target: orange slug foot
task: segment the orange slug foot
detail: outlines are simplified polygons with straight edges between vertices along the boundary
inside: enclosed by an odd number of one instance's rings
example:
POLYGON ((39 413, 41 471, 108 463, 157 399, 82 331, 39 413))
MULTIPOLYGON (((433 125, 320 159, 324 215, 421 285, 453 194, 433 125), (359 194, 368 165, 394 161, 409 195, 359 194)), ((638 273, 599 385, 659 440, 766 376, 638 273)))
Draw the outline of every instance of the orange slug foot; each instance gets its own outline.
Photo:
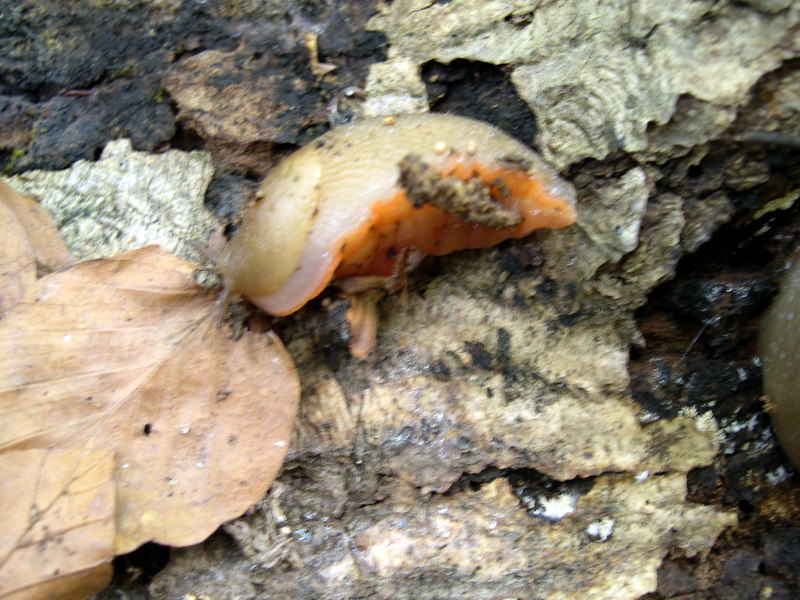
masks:
POLYGON ((341 258, 333 275, 334 279, 362 275, 390 275, 395 269, 395 263, 407 247, 416 247, 421 255, 444 255, 456 250, 490 247, 506 239, 523 237, 538 228, 558 228, 571 224, 575 218, 574 208, 558 197, 549 194, 541 177, 520 169, 504 157, 491 164, 471 159, 461 154, 453 153, 440 169, 435 169, 413 154, 406 155, 399 163, 399 188, 392 197, 373 206, 370 216, 362 225, 345 236, 340 245, 341 258))

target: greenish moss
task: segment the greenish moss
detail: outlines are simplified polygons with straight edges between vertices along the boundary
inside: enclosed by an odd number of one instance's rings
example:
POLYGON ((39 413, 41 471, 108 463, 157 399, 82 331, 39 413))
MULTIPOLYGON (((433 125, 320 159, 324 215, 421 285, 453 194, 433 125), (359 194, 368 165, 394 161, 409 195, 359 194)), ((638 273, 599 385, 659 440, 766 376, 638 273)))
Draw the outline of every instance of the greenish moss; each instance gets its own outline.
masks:
POLYGON ((150 98, 159 103, 165 102, 166 96, 166 92, 163 87, 159 87, 154 89, 148 94, 149 98, 150 98))
POLYGON ((10 174, 13 168, 17 163, 25 154, 27 150, 26 148, 14 148, 11 152, 9 157, 3 169, 6 174, 10 174))

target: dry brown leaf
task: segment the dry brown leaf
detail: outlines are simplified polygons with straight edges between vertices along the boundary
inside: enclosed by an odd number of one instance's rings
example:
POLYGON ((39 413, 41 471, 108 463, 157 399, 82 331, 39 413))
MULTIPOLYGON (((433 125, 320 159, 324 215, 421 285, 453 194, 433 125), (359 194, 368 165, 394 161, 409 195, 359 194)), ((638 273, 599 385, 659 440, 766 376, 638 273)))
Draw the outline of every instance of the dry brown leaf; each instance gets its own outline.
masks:
POLYGON ((0 239, 4 240, 0 248, 0 316, 17 304, 36 281, 37 273, 41 275, 61 268, 70 263, 69 254, 48 213, 34 200, 17 192, 0 179, 0 239))
POLYGON ((33 249, 23 227, 15 217, 14 212, 0 199, 0 238, 2 242, 0 246, 0 317, 19 302, 36 281, 36 266, 33 249))
POLYGON ((36 449, 10 452, 0 455, 0 504, 3 508, 0 521, 0 599, 82 599, 97 593, 109 583, 112 573, 111 561, 114 538, 114 453, 107 449, 91 451, 80 449, 54 450, 36 449))
POLYGON ((0 180, 0 201, 13 211, 17 221, 22 225, 33 248, 35 260, 39 269, 39 276, 61 269, 70 264, 71 259, 67 248, 49 213, 36 201, 30 197, 19 193, 4 182, 0 180))
POLYGON ((0 397, 4 420, 0 426, 0 450, 65 446, 114 449, 116 453, 117 509, 116 553, 125 553, 150 540, 179 547, 204 540, 219 524, 240 514, 263 495, 281 466, 291 434, 299 395, 299 381, 292 361, 277 337, 251 333, 234 342, 226 330, 214 326, 215 298, 193 285, 193 265, 152 245, 107 259, 86 262, 39 280, 34 301, 18 305, 0 324, 0 381, 5 382, 0 397))

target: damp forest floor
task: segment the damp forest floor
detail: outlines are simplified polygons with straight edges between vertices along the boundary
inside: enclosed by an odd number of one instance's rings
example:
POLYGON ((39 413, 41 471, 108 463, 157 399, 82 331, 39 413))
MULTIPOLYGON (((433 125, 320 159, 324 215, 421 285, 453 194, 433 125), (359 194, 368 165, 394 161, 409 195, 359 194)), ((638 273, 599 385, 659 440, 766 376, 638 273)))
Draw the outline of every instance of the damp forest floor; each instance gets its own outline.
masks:
MULTIPOLYGON (((372 2, 320 1, 206 2, 188 0, 66 3, 44 0, 0 1, 0 160, 6 175, 64 169, 79 160, 97 160, 108 141, 129 137, 136 151, 200 150, 210 153, 215 172, 206 192, 206 208, 229 224, 266 172, 286 154, 337 124, 357 116, 360 94, 372 65, 390 57, 390 41, 384 33, 366 26, 379 10, 372 2), (316 58, 336 71, 315 73, 311 65, 316 58), (316 36, 317 51, 309 50, 309 34, 316 36)), ((798 188, 800 157, 796 145, 746 147, 723 136, 705 145, 702 156, 689 167, 679 155, 661 160, 662 187, 674 193, 700 194, 737 167, 774 175, 726 191, 731 199, 725 222, 677 262, 674 275, 648 292, 645 303, 631 312, 636 333, 627 332, 629 393, 643 424, 685 417, 704 425, 719 447, 714 460, 686 474, 686 501, 736 515, 739 524, 725 529, 708 551, 691 554, 676 546, 659 562, 656 589, 640 597, 650 600, 800 598, 800 476, 777 445, 763 399, 758 348, 759 322, 800 239, 800 206, 796 203, 759 215, 760 193, 769 187, 772 198, 798 188)), ((188 553, 151 543, 116 559, 114 582, 99 598, 166 598, 178 592, 189 593, 203 578, 198 573, 224 572, 236 558, 259 556, 264 568, 299 569, 344 540, 333 532, 300 562, 277 533, 256 550, 258 535, 242 532, 251 522, 217 531, 204 549, 188 553), (175 582, 163 575, 175 567, 175 582)), ((383 469, 404 472, 401 434, 360 446, 381 453, 371 483, 353 483, 352 471, 372 460, 344 450, 333 458, 312 452, 291 454, 279 486, 302 498, 307 512, 341 516, 353 507, 376 510, 396 490, 383 469), (333 479, 320 483, 329 469, 333 479)), ((419 66, 429 109, 486 119, 524 139, 534 140, 538 116, 520 97, 505 66, 456 57, 450 61, 428 60, 419 66)), ((420 366, 402 352, 362 367, 350 358, 339 331, 334 308, 318 302, 299 315, 268 323, 298 357, 299 370, 313 372, 303 396, 321 396, 329 374, 349 376, 342 398, 366 390, 375 382, 403 378, 399 365, 407 359, 410 373, 420 366), (323 351, 308 361, 305 336, 311 336, 323 351)), ((445 389, 457 389, 459 373, 504 380, 509 403, 543 382, 517 369, 508 332, 502 326, 485 341, 467 342, 459 359, 430 360, 423 371, 445 389)), ((443 498, 489 490, 499 481, 508 482, 523 508, 527 489, 541 490, 564 483, 525 465, 510 441, 503 459, 474 470, 466 468, 441 490, 443 498)), ((537 274, 542 252, 532 242, 508 242, 484 260, 521 288, 536 277, 537 292, 568 304, 569 288, 537 274)), ((588 158, 573 163, 562 173, 582 191, 633 166, 631 157, 621 150, 600 161, 588 158)), ((410 279, 409 302, 436 295, 436 280, 451 269, 466 269, 471 258, 427 260, 410 279)), ((754 113, 770 99, 782 78, 800 73, 796 57, 757 82, 749 107, 754 113)), ((238 586, 235 597, 257 597, 260 589, 294 598, 319 597, 316 587, 299 576, 291 593, 273 582, 238 586)), ((439 572, 420 576, 424 589, 447 589, 449 568, 460 563, 456 557, 439 572)), ((390 597, 395 589, 390 584, 365 595, 351 597, 390 597)), ((577 312, 554 317, 558 327, 572 327, 577 312)), ((415 584, 411 576, 397 583, 398 598, 415 584)), ((564 476, 583 495, 584 477, 564 476)), ((433 446, 438 430, 432 425, 423 432, 433 446)), ((515 311, 528 308, 527 300, 512 298, 515 311)), ((278 531, 273 516, 257 521, 278 531)), ((329 447, 345 448, 334 432, 329 447)), ((320 557, 319 572, 333 567, 320 557)), ((379 534, 365 528, 361 540, 379 534)), ((389 333, 379 342, 389 347, 389 333)))

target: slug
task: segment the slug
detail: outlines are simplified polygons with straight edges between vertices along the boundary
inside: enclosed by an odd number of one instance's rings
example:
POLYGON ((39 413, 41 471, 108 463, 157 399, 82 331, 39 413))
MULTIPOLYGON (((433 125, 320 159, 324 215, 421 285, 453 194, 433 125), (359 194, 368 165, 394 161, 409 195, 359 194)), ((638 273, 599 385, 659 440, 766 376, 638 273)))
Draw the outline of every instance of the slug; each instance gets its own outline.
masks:
POLYGON ((555 174, 533 150, 490 125, 466 118, 443 114, 418 114, 389 118, 370 119, 336 128, 286 158, 266 176, 234 237, 225 245, 217 264, 229 293, 245 295, 251 302, 272 315, 280 316, 295 312, 332 282, 355 277, 391 277, 404 267, 413 268, 424 255, 440 255, 461 249, 488 247, 507 239, 524 237, 537 228, 562 228, 576 221, 574 189, 555 174))
POLYGON ((785 275, 778 294, 763 320, 760 342, 764 391, 768 397, 773 428, 780 443, 789 458, 796 466, 800 468, 800 255, 797 255, 793 264, 785 275))

